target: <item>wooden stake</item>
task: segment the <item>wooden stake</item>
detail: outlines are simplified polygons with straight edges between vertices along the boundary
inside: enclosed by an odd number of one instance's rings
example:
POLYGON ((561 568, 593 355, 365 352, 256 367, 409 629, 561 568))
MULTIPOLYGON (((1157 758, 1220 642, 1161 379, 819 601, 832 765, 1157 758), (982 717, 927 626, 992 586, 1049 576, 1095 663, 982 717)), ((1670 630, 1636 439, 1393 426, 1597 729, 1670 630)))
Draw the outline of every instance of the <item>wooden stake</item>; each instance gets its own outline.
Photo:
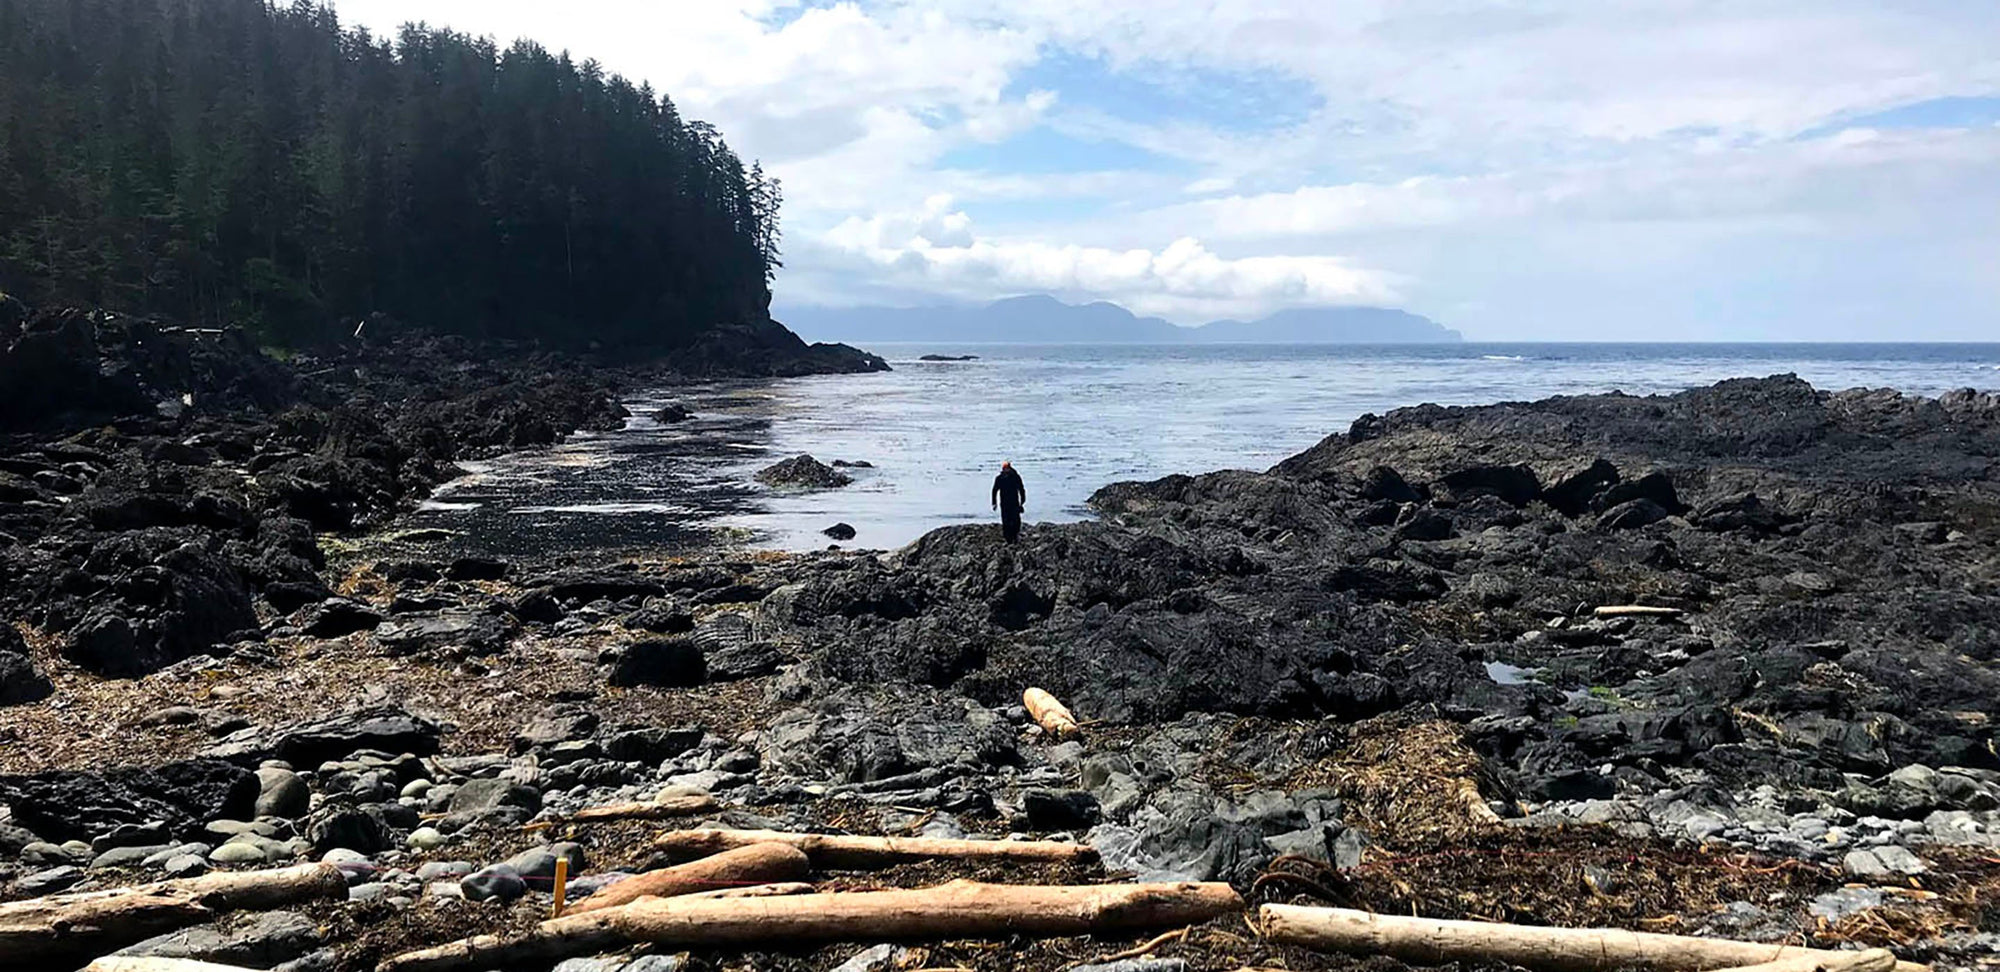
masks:
POLYGON ((1065 739, 1080 732, 1079 726, 1071 711, 1051 694, 1039 688, 1030 687, 1023 692, 1023 704, 1032 718, 1046 732, 1058 739, 1065 739))
POLYGON ((568 879, 568 858, 558 856, 555 867, 553 902, 551 919, 560 918, 564 910, 568 879))
MULTIPOLYGON (((1457 962, 1502 962, 1541 972, 1606 972, 1627 967, 1665 972, 1696 972, 1770 963, 1781 959, 1808 958, 1815 963, 1840 961, 1856 954, 1791 946, 1606 929, 1557 928, 1396 916, 1343 909, 1266 904, 1259 911, 1264 936, 1275 942, 1360 955, 1386 955, 1413 965, 1434 966, 1457 962)), ((1926 972, 1928 966, 1899 961, 1894 972, 1926 972)))
POLYGON ((784 843, 806 852, 815 867, 834 869, 870 869, 929 859, 943 859, 1087 864, 1096 861, 1096 850, 1088 845, 1062 842, 847 836, 772 831, 701 829, 668 832, 657 839, 655 847, 675 860, 692 860, 759 843, 784 843))

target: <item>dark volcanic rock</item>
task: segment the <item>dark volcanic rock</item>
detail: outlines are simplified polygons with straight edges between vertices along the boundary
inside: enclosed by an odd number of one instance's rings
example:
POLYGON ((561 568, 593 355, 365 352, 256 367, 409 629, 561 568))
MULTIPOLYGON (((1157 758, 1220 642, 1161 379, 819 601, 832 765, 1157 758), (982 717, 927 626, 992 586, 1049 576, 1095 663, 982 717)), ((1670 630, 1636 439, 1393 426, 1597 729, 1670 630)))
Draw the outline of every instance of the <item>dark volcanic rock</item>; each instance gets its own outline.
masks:
POLYGON ((401 614, 375 630, 375 638, 384 651, 392 655, 409 655, 430 652, 455 652, 474 655, 487 655, 504 651, 520 627, 507 615, 486 611, 451 611, 401 614))
POLYGON ((658 596, 666 593, 666 587, 660 581, 633 573, 615 570, 595 571, 583 570, 539 577, 528 582, 527 586, 545 591, 553 598, 561 602, 586 603, 598 600, 620 600, 658 596))
POLYGON ((307 610, 296 624, 303 633, 311 637, 334 638, 374 629, 383 622, 380 613, 362 604, 343 598, 331 598, 307 610))
POLYGON ((699 647, 691 640, 669 639, 636 642, 624 647, 613 666, 610 676, 611 684, 623 686, 648 685, 663 687, 690 687, 702 684, 707 678, 706 662, 699 647))
POLYGON ((203 549, 199 541, 170 527, 119 534, 95 546, 83 568, 103 593, 76 602, 81 614, 64 647, 64 655, 94 673, 115 677, 136 677, 208 650, 236 633, 259 627, 244 577, 223 557, 203 549))
POLYGON ((844 542, 854 539, 857 533, 854 527, 845 523, 837 523, 821 531, 824 535, 834 540, 844 542))
POLYGON ((266 759, 280 759, 294 766, 309 767, 331 760, 339 760, 363 749, 402 754, 429 755, 438 753, 440 726, 398 707, 387 705, 270 730, 252 728, 232 734, 203 755, 251 766, 266 759))
POLYGON ((769 466, 755 474, 755 480, 766 485, 783 488, 812 489, 825 489, 846 486, 853 482, 852 477, 827 466, 809 455, 801 455, 769 466))
POLYGON ((148 768, 121 768, 103 772, 55 771, 23 776, 0 777, 0 802, 12 807, 15 820, 46 840, 88 840, 122 826, 162 823, 166 831, 180 838, 198 837, 203 824, 212 819, 247 819, 253 812, 260 787, 256 775, 247 769, 214 759, 198 759, 148 768))
POLYGON ((18 705, 39 701, 52 693, 53 686, 34 665, 25 642, 19 632, 10 624, 0 621, 0 706, 18 705))
POLYGON ((1033 789, 1023 794, 1022 806, 1029 830, 1046 832, 1069 830, 1079 831, 1087 829, 1101 819, 1099 802, 1096 797, 1085 791, 1033 789))
POLYGON ((443 576, 448 579, 458 581, 496 581, 505 578, 510 570, 510 565, 503 561, 491 558, 467 557, 456 560, 444 569, 443 576))
POLYGON ((957 766, 1008 765, 1020 762, 1013 729, 990 711, 967 700, 948 698, 927 689, 845 690, 777 716, 759 739, 763 765, 810 780, 851 783, 886 779, 919 770, 957 766))

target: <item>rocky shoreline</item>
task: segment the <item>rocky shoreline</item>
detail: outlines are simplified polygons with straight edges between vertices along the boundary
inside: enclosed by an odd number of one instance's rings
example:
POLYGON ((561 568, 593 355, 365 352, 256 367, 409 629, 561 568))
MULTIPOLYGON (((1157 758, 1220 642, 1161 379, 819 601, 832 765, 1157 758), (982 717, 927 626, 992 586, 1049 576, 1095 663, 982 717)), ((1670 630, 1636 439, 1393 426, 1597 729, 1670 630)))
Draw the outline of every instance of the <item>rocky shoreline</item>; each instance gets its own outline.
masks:
MULTIPOLYGON (((1372 416, 1274 468, 1109 485, 1093 499, 1099 522, 1034 526, 1011 548, 992 526, 944 528, 895 553, 756 554, 726 550, 592 563, 349 555, 329 569, 315 537, 378 523, 452 456, 368 450, 423 437, 345 431, 387 398, 361 380, 313 446, 231 445, 226 417, 170 437, 146 422, 8 440, 0 576, 21 643, 0 645, 12 705, 0 709, 1 898, 315 859, 342 866, 349 900, 225 920, 136 948, 264 968, 361 970, 398 951, 527 926, 548 911, 554 861, 566 857, 585 890, 662 863, 652 841, 668 826, 1087 840, 1101 863, 1060 872, 920 864, 816 876, 823 888, 908 887, 951 878, 1228 881, 1255 901, 1331 903, 1404 914, 1691 933, 1816 945, 1883 945, 1944 966, 1980 965, 2000 944, 2000 767, 1993 721, 2000 707, 2000 395, 1822 391, 1777 377, 1646 399, 1612 395, 1372 416), (712 795, 718 806, 680 822, 574 822, 577 810, 662 796, 712 795), (1085 724, 1078 738, 1050 739, 1021 706, 1030 685, 1055 693, 1085 724), (395 471, 337 496, 278 483, 334 483, 325 456, 395 471), (120 468, 156 440, 190 450, 120 468), (241 599, 214 596, 227 570, 248 578, 241 599), (264 515, 228 516, 227 498, 264 515)), ((562 970, 1086 968, 1143 941, 1112 936, 609 955, 563 963, 562 970)), ((1259 941, 1235 917, 1199 926, 1118 970, 1384 967, 1259 941)), ((613 387, 491 382, 481 420, 516 402, 558 429, 614 417, 613 387)), ((513 433, 435 420, 456 448, 506 448, 513 433)))

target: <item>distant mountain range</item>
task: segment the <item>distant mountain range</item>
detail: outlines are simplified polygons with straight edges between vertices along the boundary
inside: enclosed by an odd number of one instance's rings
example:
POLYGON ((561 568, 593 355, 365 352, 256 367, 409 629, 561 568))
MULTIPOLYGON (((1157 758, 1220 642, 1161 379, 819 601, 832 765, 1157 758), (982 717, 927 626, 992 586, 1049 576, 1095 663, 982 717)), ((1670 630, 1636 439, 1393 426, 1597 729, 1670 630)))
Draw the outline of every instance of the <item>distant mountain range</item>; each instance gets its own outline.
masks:
POLYGON ((1462 335, 1426 318, 1400 310, 1363 307, 1306 308, 1281 311, 1254 321, 1224 320, 1189 328, 1155 317, 1138 317, 1121 306, 1104 301, 1072 306, 1045 294, 1002 299, 986 305, 921 307, 794 308, 780 315, 787 326, 808 340, 851 342, 1086 343, 1420 343, 1459 342, 1462 335))

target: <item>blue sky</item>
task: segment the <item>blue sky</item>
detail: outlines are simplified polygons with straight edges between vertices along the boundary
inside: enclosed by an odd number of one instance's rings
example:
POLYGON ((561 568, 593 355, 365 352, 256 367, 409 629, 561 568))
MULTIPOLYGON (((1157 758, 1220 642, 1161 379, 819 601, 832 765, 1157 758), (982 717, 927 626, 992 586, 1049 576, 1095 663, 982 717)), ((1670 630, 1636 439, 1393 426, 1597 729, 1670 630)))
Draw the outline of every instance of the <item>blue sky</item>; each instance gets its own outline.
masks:
POLYGON ((785 269, 776 286, 777 311, 801 305, 979 300, 1027 292, 1110 301, 1186 323, 1327 303, 1404 306, 1483 339, 2000 340, 2000 4, 1987 0, 1142 0, 949 0, 851 3, 462 0, 335 0, 343 19, 385 29, 415 19, 506 39, 529 36, 652 83, 786 181, 785 269))

